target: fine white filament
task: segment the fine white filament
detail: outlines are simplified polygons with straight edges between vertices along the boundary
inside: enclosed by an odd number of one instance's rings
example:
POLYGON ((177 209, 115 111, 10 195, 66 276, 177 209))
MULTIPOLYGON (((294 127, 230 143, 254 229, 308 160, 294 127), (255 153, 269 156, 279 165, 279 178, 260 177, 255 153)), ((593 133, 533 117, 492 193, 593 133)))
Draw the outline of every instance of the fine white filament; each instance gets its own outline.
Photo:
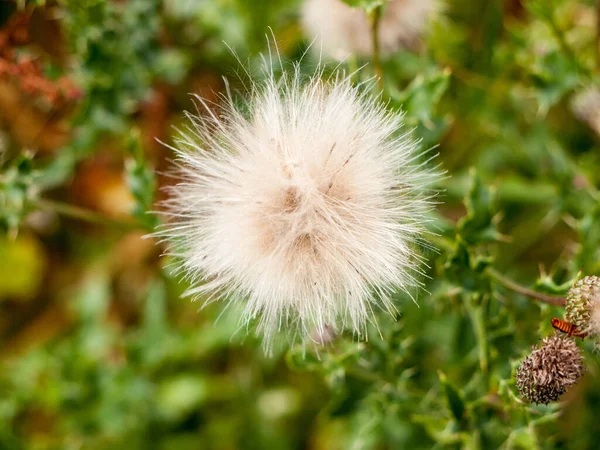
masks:
POLYGON ((415 279, 420 259, 413 253, 414 240, 423 234, 424 214, 431 204, 424 188, 432 176, 417 159, 416 145, 402 129, 402 117, 386 110, 385 106, 340 75, 323 81, 322 70, 306 80, 297 66, 277 78, 273 75, 253 87, 245 108, 236 107, 229 94, 217 113, 206 106, 202 115, 187 114, 192 124, 180 134, 174 146, 180 182, 170 188, 170 198, 166 203, 167 224, 157 234, 170 242, 171 253, 177 257, 179 268, 192 284, 187 294, 206 302, 220 299, 242 306, 246 323, 256 320, 268 346, 276 332, 283 329, 308 335, 331 328, 348 327, 361 337, 376 305, 393 313, 392 294, 418 284, 415 279))

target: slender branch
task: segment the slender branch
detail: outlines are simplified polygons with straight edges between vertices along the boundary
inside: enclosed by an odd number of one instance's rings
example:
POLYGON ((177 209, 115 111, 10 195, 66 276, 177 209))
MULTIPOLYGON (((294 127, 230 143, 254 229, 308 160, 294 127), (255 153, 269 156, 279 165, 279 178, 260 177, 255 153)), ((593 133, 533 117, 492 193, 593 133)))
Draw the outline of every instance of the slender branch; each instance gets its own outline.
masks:
POLYGON ((39 199, 33 202, 33 205, 41 209, 53 211, 64 216, 100 225, 132 230, 143 227, 138 223, 131 220, 122 220, 114 219, 90 210, 69 204, 47 199, 39 199))
POLYGON ((377 78, 377 84, 380 89, 383 89, 383 71, 381 66, 380 57, 379 25, 382 12, 382 6, 377 6, 370 12, 369 17, 371 28, 373 60, 374 71, 377 78))
POLYGON ((485 270, 489 276, 501 284, 506 288, 526 297, 548 304, 555 306, 565 306, 566 302, 564 297, 550 295, 534 291, 519 284, 501 274, 494 269, 489 268, 485 270))

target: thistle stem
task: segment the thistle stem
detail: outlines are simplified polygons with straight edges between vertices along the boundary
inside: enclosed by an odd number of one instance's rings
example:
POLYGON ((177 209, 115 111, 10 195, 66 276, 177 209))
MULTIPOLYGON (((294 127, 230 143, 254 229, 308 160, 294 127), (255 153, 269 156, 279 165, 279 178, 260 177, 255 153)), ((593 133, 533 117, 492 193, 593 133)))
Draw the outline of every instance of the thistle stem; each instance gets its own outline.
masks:
POLYGON ((566 301, 564 297, 550 295, 534 291, 519 284, 501 274, 494 269, 490 268, 486 269, 486 271, 489 276, 506 288, 526 297, 548 304, 555 306, 560 306, 565 307, 566 301))
POLYGON ((482 375, 486 385, 486 388, 489 389, 489 371, 488 348, 488 342, 486 330, 483 305, 475 303, 474 299, 469 296, 467 298, 467 307, 473 326, 477 343, 479 362, 482 375))
POLYGON ((380 57, 379 25, 382 12, 382 6, 377 6, 370 12, 369 17, 371 28, 371 32, 373 48, 372 47, 373 57, 373 65, 375 74, 377 78, 377 84, 379 89, 383 90, 383 71, 381 66, 380 57))
POLYGON ((358 71, 358 65, 356 56, 352 54, 348 56, 348 66, 349 72, 352 77, 353 82, 358 82, 358 71))
POLYGON ((33 202, 33 205, 40 209, 53 211, 61 215, 83 221, 100 225, 130 230, 142 227, 141 225, 133 221, 127 220, 121 220, 113 219, 99 213, 76 206, 65 203, 47 199, 39 199, 33 202))

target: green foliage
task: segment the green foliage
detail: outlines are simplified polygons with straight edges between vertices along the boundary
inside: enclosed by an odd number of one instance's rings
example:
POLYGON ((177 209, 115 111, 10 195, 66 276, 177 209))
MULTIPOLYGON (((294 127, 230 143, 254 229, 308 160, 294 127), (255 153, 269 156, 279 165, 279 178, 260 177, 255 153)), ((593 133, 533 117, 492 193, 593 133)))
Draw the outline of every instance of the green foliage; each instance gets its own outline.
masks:
POLYGON ((135 217, 150 230, 153 230, 158 224, 157 216, 149 214, 152 210, 155 199, 156 182, 153 170, 147 164, 144 155, 140 140, 139 132, 133 132, 128 140, 127 149, 131 156, 125 163, 127 184, 135 200, 135 205, 132 214, 135 217))
POLYGON ((406 126, 417 127, 419 135, 423 138, 423 144, 426 148, 436 145, 443 134, 448 128, 451 120, 447 117, 439 117, 436 110, 443 96, 448 91, 451 75, 450 69, 445 68, 433 67, 425 73, 419 73, 402 92, 397 92, 397 86, 392 85, 389 89, 393 103, 406 115, 406 126))
POLYGON ((457 222, 457 230, 461 237, 467 242, 472 244, 489 241, 498 240, 498 234, 493 219, 495 209, 493 203, 494 195, 492 190, 488 187, 483 185, 475 171, 472 171, 471 178, 471 185, 467 196, 465 200, 466 215, 457 222))
MULTIPOLYGON (((139 101, 148 95, 151 82, 156 75, 154 70, 158 52, 157 43, 160 17, 159 13, 160 1, 143 1, 137 0, 121 3, 116 3, 97 0, 76 1, 64 0, 65 22, 70 41, 77 59, 77 80, 86 94, 78 120, 86 125, 85 130, 89 132, 116 132, 124 130, 127 123, 126 119, 135 109, 139 101)), ((92 146, 94 136, 90 136, 85 139, 92 146)))
POLYGON ((27 210, 27 204, 37 197, 38 192, 35 181, 36 175, 32 165, 32 155, 25 153, 4 166, 0 175, 0 229, 13 235, 17 232, 19 226, 27 210))

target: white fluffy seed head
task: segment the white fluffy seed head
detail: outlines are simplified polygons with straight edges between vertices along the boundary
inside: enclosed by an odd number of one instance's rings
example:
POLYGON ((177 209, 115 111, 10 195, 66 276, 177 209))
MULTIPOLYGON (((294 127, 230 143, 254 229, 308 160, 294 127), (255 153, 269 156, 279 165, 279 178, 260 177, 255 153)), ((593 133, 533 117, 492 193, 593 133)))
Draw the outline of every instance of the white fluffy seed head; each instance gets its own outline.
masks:
POLYGON ((424 188, 433 175, 417 162, 416 144, 402 130, 402 117, 387 111, 383 105, 340 76, 323 82, 321 72, 304 80, 297 66, 276 80, 273 75, 253 88, 243 113, 228 96, 218 115, 209 111, 201 117, 192 115, 189 130, 182 132, 174 147, 182 181, 170 189, 170 200, 166 201, 167 223, 157 234, 171 242, 170 248, 192 285, 188 294, 206 301, 223 299, 242 306, 246 322, 256 320, 268 346, 275 332, 282 329, 308 335, 348 327, 360 336, 376 305, 393 312, 392 293, 414 287, 419 258, 413 253, 415 239, 422 235, 430 195, 424 188))
MULTIPOLYGON (((352 54, 359 56, 369 56, 372 52, 373 46, 370 22, 365 11, 359 8, 353 8, 340 0, 305 0, 302 15, 302 22, 307 35, 311 39, 316 38, 326 54, 336 59, 341 60, 352 54)), ((379 24, 379 43, 381 53, 385 55, 392 53, 402 48, 415 48, 428 23, 432 17, 440 8, 440 0, 391 0, 386 5, 379 24)))

